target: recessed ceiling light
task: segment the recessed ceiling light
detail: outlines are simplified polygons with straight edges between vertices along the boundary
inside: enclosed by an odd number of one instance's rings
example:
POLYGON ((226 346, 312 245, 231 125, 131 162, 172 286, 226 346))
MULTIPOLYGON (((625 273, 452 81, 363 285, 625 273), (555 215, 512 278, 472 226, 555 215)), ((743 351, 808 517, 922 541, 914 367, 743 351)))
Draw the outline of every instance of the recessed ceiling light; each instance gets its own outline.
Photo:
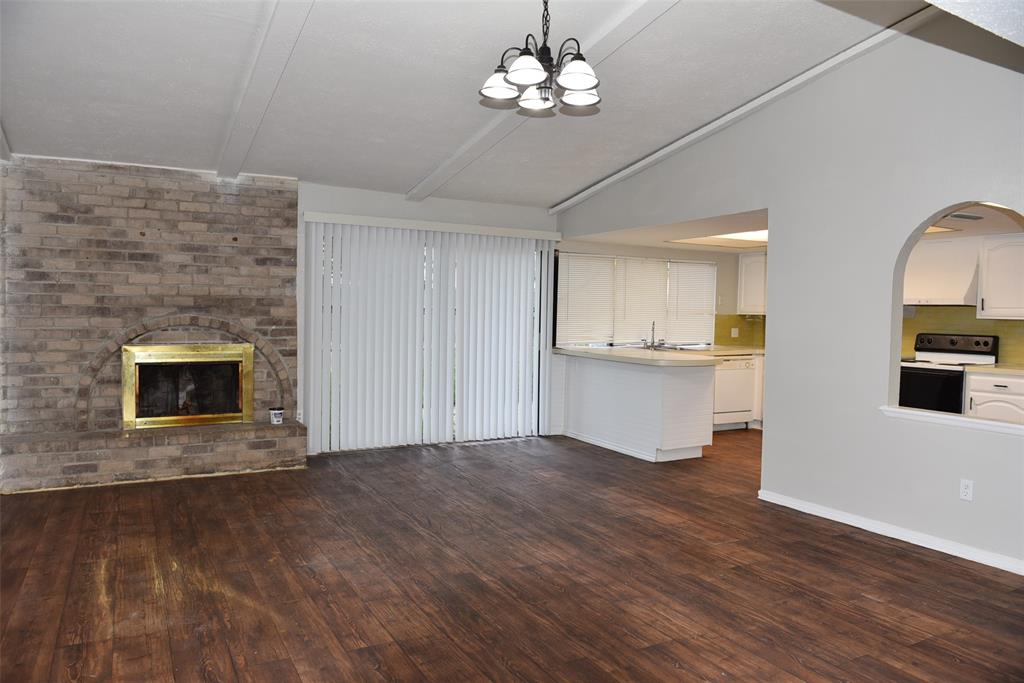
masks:
POLYGON ((963 212, 948 214, 948 218, 963 220, 967 220, 974 221, 983 220, 984 217, 980 215, 963 212))
POLYGON ((746 231, 699 237, 669 240, 673 243, 715 247, 725 247, 733 249, 752 249, 764 247, 768 240, 768 229, 762 230, 746 231))
POLYGON ((767 242, 768 238, 768 230, 749 231, 716 235, 712 235, 702 238, 691 238, 672 240, 674 242, 679 242, 684 243, 694 239, 722 239, 746 241, 757 242, 767 242))
POLYGON ((924 232, 928 234, 959 231, 957 229, 945 227, 935 225, 931 225, 924 232))
POLYGON ((713 236, 713 237, 721 239, 728 239, 748 241, 766 242, 768 239, 768 230, 749 231, 717 235, 713 236))

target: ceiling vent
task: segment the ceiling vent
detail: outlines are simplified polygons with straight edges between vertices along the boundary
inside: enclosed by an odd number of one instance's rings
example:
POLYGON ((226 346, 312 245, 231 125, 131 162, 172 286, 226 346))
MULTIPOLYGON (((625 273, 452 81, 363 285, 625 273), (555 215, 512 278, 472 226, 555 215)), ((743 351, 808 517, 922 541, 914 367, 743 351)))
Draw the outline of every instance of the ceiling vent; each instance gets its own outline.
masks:
POLYGON ((979 220, 983 220, 984 216, 969 213, 957 212, 957 213, 948 214, 948 218, 963 220, 975 221, 979 220))

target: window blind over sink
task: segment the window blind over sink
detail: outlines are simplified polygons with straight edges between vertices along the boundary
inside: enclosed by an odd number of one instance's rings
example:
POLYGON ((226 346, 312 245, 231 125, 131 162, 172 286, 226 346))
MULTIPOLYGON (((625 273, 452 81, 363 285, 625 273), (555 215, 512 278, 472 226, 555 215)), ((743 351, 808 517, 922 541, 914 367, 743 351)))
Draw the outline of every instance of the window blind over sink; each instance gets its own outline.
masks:
POLYGON ((654 322, 656 340, 665 339, 668 344, 713 343, 714 335, 717 267, 715 263, 560 253, 558 267, 556 344, 602 343, 631 344, 651 337, 651 326, 654 322))
POLYGON ((613 259, 597 256, 574 255, 570 258, 561 254, 559 261, 556 329, 559 339, 569 339, 583 343, 610 343, 613 339, 614 276, 615 263, 613 259))

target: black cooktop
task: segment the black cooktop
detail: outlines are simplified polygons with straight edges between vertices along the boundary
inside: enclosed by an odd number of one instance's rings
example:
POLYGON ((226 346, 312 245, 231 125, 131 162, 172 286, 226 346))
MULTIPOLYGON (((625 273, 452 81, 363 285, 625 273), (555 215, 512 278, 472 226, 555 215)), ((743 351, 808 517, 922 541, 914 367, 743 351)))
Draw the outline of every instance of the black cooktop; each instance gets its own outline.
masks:
POLYGON ((915 351, 924 351, 969 354, 975 354, 998 355, 998 336, 966 335, 939 333, 918 333, 916 337, 914 347, 915 351))

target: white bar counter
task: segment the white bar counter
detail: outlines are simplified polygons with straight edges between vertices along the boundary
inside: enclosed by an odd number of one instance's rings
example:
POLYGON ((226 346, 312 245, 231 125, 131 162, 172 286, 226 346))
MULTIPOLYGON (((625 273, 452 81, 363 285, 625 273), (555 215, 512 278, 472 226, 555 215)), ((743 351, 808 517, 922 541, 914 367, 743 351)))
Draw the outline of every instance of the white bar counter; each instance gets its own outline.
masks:
POLYGON ((714 369, 719 360, 708 354, 666 350, 650 350, 635 348, 554 348, 556 360, 552 368, 553 410, 562 412, 552 417, 552 425, 560 425, 565 435, 647 461, 658 462, 701 457, 703 446, 712 442, 714 401, 714 369))

